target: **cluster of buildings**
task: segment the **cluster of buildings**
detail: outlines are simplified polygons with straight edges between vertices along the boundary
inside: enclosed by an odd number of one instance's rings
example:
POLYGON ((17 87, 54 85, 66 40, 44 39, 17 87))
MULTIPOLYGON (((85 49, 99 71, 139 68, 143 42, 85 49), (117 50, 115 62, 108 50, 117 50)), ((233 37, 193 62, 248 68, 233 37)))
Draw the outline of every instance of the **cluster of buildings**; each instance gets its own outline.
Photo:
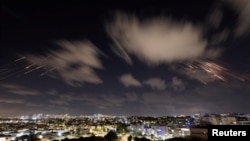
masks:
POLYGON ((189 136, 190 134, 190 128, 186 127, 180 127, 162 126, 140 126, 132 125, 129 127, 130 133, 132 136, 141 137, 147 138, 151 140, 165 140, 171 138, 178 137, 182 137, 189 136))
POLYGON ((111 130, 116 132, 121 139, 128 136, 149 138, 151 140, 166 140, 170 138, 192 136, 207 139, 207 125, 227 125, 246 124, 250 125, 250 118, 249 114, 231 114, 206 114, 202 116, 198 114, 191 116, 181 116, 149 117, 133 116, 129 117, 123 116, 112 116, 97 114, 89 116, 80 116, 58 115, 41 115, 43 114, 28 116, 23 116, 16 118, 4 118, 0 119, 0 141, 32 141, 36 140, 38 141, 61 140, 67 138, 75 138, 93 136, 104 136, 111 130))
POLYGON ((228 114, 207 114, 203 116, 200 118, 200 122, 199 124, 204 126, 209 125, 237 125, 235 124, 240 125, 250 125, 250 115, 248 114, 242 114, 230 113, 228 114))

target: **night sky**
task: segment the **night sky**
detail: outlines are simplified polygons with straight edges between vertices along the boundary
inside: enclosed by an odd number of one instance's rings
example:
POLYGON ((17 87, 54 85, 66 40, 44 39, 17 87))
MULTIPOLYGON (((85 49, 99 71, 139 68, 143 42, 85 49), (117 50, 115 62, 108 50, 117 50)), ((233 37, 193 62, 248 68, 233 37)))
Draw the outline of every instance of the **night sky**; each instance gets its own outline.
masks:
POLYGON ((250 113, 250 28, 250 0, 223 0, 211 1, 178 0, 161 2, 124 2, 108 3, 100 2, 84 3, 24 2, 13 2, 5 0, 1 5, 0 89, 0 116, 9 116, 28 115, 41 113, 46 114, 60 114, 81 115, 100 113, 114 115, 141 115, 154 116, 205 113, 224 113, 233 112, 250 113))

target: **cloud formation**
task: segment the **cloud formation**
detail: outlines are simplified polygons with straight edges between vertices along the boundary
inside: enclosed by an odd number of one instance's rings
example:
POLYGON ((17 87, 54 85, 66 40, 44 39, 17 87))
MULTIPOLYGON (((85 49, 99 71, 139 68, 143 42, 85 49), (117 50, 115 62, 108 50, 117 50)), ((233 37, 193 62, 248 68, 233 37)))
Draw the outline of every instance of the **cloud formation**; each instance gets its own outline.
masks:
POLYGON ((138 97, 136 93, 134 92, 130 92, 132 93, 126 93, 125 95, 129 102, 130 101, 134 101, 138 100, 138 97))
POLYGON ((99 94, 101 95, 96 94, 82 93, 68 93, 64 94, 60 94, 54 95, 54 98, 48 100, 48 103, 53 105, 54 106, 66 106, 66 107, 74 103, 74 104, 91 106, 92 108, 103 109, 111 109, 115 106, 116 107, 124 106, 123 104, 126 102, 135 102, 138 98, 139 97, 135 94, 137 93, 128 93, 124 95, 120 94, 105 93, 99 94))
POLYGON ((182 90, 186 89, 185 88, 185 85, 183 81, 180 79, 176 77, 173 77, 172 80, 171 85, 173 89, 177 91, 182 90))
POLYGON ((52 99, 54 100, 51 99, 47 101, 49 102, 48 103, 56 105, 69 105, 68 100, 56 99, 52 99))
POLYGON ((212 10, 210 15, 208 16, 207 21, 210 27, 211 26, 213 28, 218 28, 220 25, 222 21, 223 17, 223 13, 222 9, 221 9, 217 7, 212 10))
POLYGON ((0 103, 15 104, 22 104, 25 102, 23 100, 19 99, 11 99, 1 98, 0 101, 0 103))
POLYGON ((196 80, 197 80, 203 83, 203 84, 207 84, 211 82, 218 81, 218 78, 215 77, 208 73, 203 70, 199 69, 192 70, 188 69, 184 69, 179 71, 184 74, 190 78, 196 80))
POLYGON ((130 74, 123 74, 119 79, 119 80, 124 86, 129 87, 133 86, 136 87, 141 87, 142 85, 140 81, 139 81, 130 74))
MULTIPOLYGON (((247 102, 250 96, 247 92, 249 89, 246 84, 238 84, 236 81, 228 84, 220 83, 213 83, 210 85, 201 85, 193 89, 187 89, 184 91, 175 91, 175 92, 166 90, 156 91, 143 91, 119 93, 90 93, 70 92, 63 94, 58 93, 50 97, 47 101, 47 106, 40 106, 38 101, 37 105, 26 100, 7 98, 0 98, 0 109, 5 112, 9 112, 6 110, 10 106, 14 106, 9 109, 12 110, 18 109, 17 112, 11 114, 19 114, 19 110, 25 108, 30 109, 27 113, 37 112, 38 109, 43 109, 47 114, 50 109, 52 113, 57 112, 67 112, 73 114, 81 114, 82 110, 75 107, 85 107, 84 114, 93 114, 99 112, 103 114, 130 115, 151 115, 159 116, 181 114, 186 114, 188 115, 201 112, 203 113, 208 112, 217 112, 221 113, 230 111, 235 112, 248 112, 245 107, 249 107, 249 102, 247 102), (232 105, 232 103, 238 104, 238 106, 232 105), (221 108, 215 108, 221 105, 221 108), (232 97, 229 99, 224 97, 232 97), (18 104, 18 108, 14 105, 18 104), (241 96, 238 96, 240 92, 241 96), (75 110, 78 112, 73 112, 75 110)), ((168 84, 172 83, 179 86, 181 80, 174 76, 168 84)))
POLYGON ((149 78, 148 80, 144 81, 144 84, 149 85, 152 89, 161 90, 162 90, 166 89, 167 85, 166 86, 165 80, 163 80, 159 78, 149 78))
POLYGON ((246 33, 249 33, 250 29, 250 17, 249 19, 250 11, 250 1, 248 0, 222 0, 225 2, 229 3, 232 8, 233 6, 233 8, 238 14, 238 21, 236 29, 236 35, 242 35, 246 33))
POLYGON ((188 90, 181 94, 175 93, 174 94, 168 91, 164 91, 146 92, 140 94, 141 96, 140 102, 145 105, 144 106, 143 110, 147 109, 152 111, 144 111, 147 112, 156 113, 160 113, 164 116, 164 113, 181 114, 190 114, 194 113, 205 112, 209 113, 212 112, 221 113, 225 113, 229 111, 236 112, 246 112, 250 111, 246 108, 248 104, 246 97, 249 99, 250 95, 244 92, 249 91, 249 87, 247 88, 244 86, 240 85, 236 87, 234 81, 232 84, 228 84, 220 83, 208 85, 202 85, 199 87, 197 87, 193 90, 188 90), (228 85, 230 85, 230 89, 228 89, 228 85), (222 106, 218 109, 218 105, 222 106), (240 93, 243 95, 239 96, 239 94, 240 93), (224 98, 229 97, 231 98, 224 98))
POLYGON ((102 69, 103 67, 98 57, 101 53, 101 51, 96 48, 91 42, 87 41, 77 41, 73 42, 65 41, 60 41, 56 43, 62 48, 60 50, 52 51, 46 54, 46 56, 30 54, 26 55, 26 59, 29 63, 34 65, 38 67, 46 69, 47 72, 51 71, 56 73, 56 75, 69 85, 76 86, 80 85, 85 82, 94 84, 98 84, 102 83, 102 79, 95 73, 94 69, 102 69))
MULTIPOLYGON (((125 60, 129 63, 131 63, 131 58, 129 58, 129 55, 135 55, 141 60, 150 65, 153 65, 161 63, 168 63, 187 60, 194 59, 201 57, 212 57, 210 56, 206 56, 207 47, 207 40, 202 37, 202 31, 199 27, 192 24, 188 22, 176 22, 170 19, 163 17, 156 18, 144 20, 139 20, 136 16, 132 16, 120 13, 118 13, 115 17, 113 22, 109 23, 106 27, 107 32, 113 41, 116 47, 115 52, 125 60)), ((216 54, 219 55, 219 50, 215 50, 216 54)))
POLYGON ((40 95, 40 92, 34 89, 23 86, 18 84, 10 83, 0 83, 0 87, 4 88, 6 90, 11 93, 19 95, 27 96, 31 96, 40 95))

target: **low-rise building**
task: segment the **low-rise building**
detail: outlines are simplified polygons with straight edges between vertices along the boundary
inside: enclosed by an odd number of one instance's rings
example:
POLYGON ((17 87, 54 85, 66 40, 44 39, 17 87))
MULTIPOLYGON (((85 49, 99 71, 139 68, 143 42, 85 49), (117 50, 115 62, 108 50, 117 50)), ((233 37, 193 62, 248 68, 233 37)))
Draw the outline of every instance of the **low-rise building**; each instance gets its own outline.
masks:
POLYGON ((11 136, 8 135, 0 134, 0 141, 11 141, 11 136))
POLYGON ((207 140, 208 138, 208 129, 204 127, 194 127, 190 128, 190 137, 199 138, 207 140))

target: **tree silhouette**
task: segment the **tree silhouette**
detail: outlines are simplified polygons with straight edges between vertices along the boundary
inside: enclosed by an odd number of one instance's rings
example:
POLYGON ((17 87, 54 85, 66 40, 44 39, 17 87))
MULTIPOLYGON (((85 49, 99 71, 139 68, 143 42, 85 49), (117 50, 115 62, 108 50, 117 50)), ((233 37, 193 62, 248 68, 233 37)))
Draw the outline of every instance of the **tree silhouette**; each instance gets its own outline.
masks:
POLYGON ((135 141, 151 141, 151 140, 144 137, 142 138, 135 137, 134 140, 135 141))
POLYGON ((116 141, 118 138, 117 134, 115 133, 117 132, 115 132, 111 130, 112 131, 110 131, 103 137, 109 141, 116 141))
POLYGON ((132 141, 132 137, 131 134, 128 138, 128 141, 132 141))

